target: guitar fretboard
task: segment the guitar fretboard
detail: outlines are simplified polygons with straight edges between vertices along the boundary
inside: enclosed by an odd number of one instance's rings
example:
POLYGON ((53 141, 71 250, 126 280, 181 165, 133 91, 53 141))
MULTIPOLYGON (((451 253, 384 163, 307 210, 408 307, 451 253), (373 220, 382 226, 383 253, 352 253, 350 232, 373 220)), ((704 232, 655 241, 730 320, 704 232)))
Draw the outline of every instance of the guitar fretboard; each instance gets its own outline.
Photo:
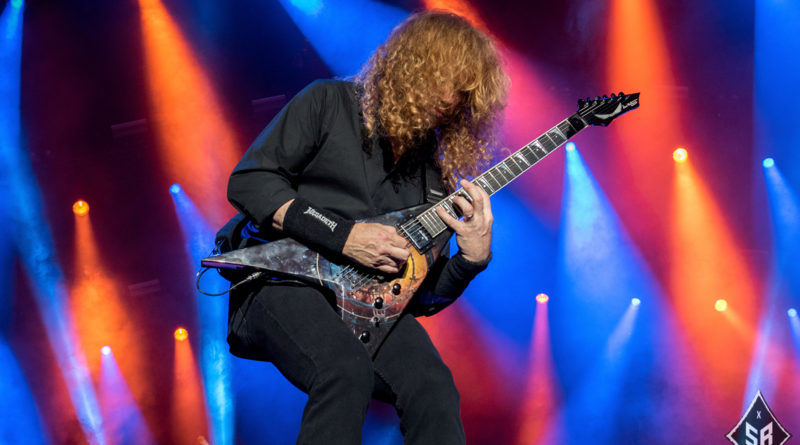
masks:
MULTIPOLYGON (((507 157, 471 181, 474 184, 480 187, 490 196, 494 194, 544 158, 588 125, 578 112, 564 120, 540 136, 507 157)), ((435 237, 446 231, 448 227, 435 212, 436 207, 442 206, 449 214, 456 218, 460 216, 453 203, 455 196, 461 196, 470 199, 463 189, 459 189, 429 209, 400 226, 401 232, 414 244, 417 249, 422 250, 435 237)))

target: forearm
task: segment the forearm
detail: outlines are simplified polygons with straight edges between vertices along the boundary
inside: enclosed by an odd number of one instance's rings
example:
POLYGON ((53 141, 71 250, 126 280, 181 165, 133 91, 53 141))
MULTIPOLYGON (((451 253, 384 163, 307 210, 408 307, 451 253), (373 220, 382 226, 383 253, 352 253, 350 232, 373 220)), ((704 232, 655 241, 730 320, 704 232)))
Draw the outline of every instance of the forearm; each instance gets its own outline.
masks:
POLYGON ((483 262, 473 262, 466 259, 461 252, 446 260, 437 274, 432 277, 434 281, 430 283, 430 290, 437 298, 453 300, 461 295, 472 280, 481 272, 486 269, 491 259, 491 253, 483 262))

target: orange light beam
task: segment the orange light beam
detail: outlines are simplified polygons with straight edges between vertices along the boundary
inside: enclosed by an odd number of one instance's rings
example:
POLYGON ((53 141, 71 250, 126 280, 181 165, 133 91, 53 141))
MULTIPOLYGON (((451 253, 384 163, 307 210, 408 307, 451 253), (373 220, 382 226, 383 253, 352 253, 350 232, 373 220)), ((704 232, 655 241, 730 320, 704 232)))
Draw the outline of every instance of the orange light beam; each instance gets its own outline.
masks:
POLYGON ((666 162, 674 148, 686 143, 680 107, 682 91, 674 74, 663 26, 660 20, 655 0, 611 0, 608 24, 609 33, 607 51, 606 84, 611 92, 641 92, 641 107, 610 128, 614 147, 612 152, 620 159, 609 164, 622 189, 627 205, 636 216, 626 220, 633 232, 643 233, 662 232, 669 229, 659 216, 666 212, 668 203, 659 198, 668 195, 671 176, 671 162, 666 162))
POLYGON ((75 224, 75 241, 74 264, 76 268, 75 280, 70 291, 71 296, 70 301, 80 343, 84 351, 90 351, 89 360, 90 369, 97 371, 100 361, 98 351, 105 345, 110 345, 112 349, 125 350, 126 357, 139 357, 139 343, 130 338, 133 328, 125 315, 127 312, 121 303, 116 284, 108 275, 101 258, 92 227, 91 215, 74 215, 75 224))
POLYGON ((759 295, 741 252, 720 210, 690 162, 675 165, 672 199, 670 246, 670 256, 673 260, 669 280, 674 305, 696 357, 704 367, 710 398, 708 408, 737 407, 741 401, 741 390, 745 387, 754 339, 754 326, 758 316, 756 303, 759 295), (713 309, 718 299, 726 299, 728 307, 727 312, 736 311, 727 317, 713 309))
POLYGON ((554 366, 551 353, 548 314, 548 305, 540 302, 536 307, 532 340, 532 348, 526 389, 519 418, 520 424, 515 442, 520 445, 529 445, 543 443, 547 432, 554 434, 560 431, 560 425, 555 425, 559 397, 557 393, 554 366))
POLYGON ((173 428, 173 443, 190 445, 198 443, 198 437, 208 437, 208 425, 206 416, 205 399, 198 369, 190 341, 181 341, 175 340, 174 360, 172 420, 173 428))
POLYGON ((169 184, 179 182, 189 195, 203 197, 202 209, 214 225, 221 225, 233 211, 226 201, 225 194, 228 174, 236 163, 240 154, 238 149, 239 145, 229 125, 224 118, 225 114, 211 83, 173 20, 159 0, 140 0, 140 6, 149 94, 156 134, 161 150, 162 161, 169 184))

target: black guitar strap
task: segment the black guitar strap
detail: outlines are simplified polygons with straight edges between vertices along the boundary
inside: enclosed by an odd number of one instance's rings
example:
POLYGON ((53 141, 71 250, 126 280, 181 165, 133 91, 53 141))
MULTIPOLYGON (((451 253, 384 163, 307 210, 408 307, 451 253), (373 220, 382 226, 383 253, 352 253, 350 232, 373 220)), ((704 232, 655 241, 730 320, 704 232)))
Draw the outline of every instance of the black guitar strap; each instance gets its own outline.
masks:
POLYGON ((425 191, 425 201, 429 204, 435 204, 444 199, 447 195, 442 184, 440 172, 434 165, 433 161, 425 162, 425 177, 424 181, 425 191))

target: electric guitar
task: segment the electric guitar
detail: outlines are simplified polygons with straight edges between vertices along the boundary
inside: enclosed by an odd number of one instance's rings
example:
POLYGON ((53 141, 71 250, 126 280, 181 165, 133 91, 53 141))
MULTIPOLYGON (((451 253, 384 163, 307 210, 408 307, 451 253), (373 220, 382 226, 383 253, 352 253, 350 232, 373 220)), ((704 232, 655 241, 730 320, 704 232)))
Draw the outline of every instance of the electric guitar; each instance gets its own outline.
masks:
MULTIPOLYGON (((202 259, 200 265, 207 267, 240 269, 249 268, 262 271, 271 277, 296 279, 332 290, 336 297, 337 310, 345 323, 373 356, 404 310, 453 233, 434 211, 439 205, 456 218, 460 216, 452 200, 459 195, 470 198, 463 189, 459 189, 433 206, 426 204, 393 212, 362 221, 394 226, 409 242, 411 255, 401 272, 390 275, 358 265, 332 261, 291 238, 287 238, 202 259)), ((639 106, 639 94, 621 94, 577 101, 579 110, 471 181, 491 196, 589 125, 606 126, 617 117, 639 106)))

